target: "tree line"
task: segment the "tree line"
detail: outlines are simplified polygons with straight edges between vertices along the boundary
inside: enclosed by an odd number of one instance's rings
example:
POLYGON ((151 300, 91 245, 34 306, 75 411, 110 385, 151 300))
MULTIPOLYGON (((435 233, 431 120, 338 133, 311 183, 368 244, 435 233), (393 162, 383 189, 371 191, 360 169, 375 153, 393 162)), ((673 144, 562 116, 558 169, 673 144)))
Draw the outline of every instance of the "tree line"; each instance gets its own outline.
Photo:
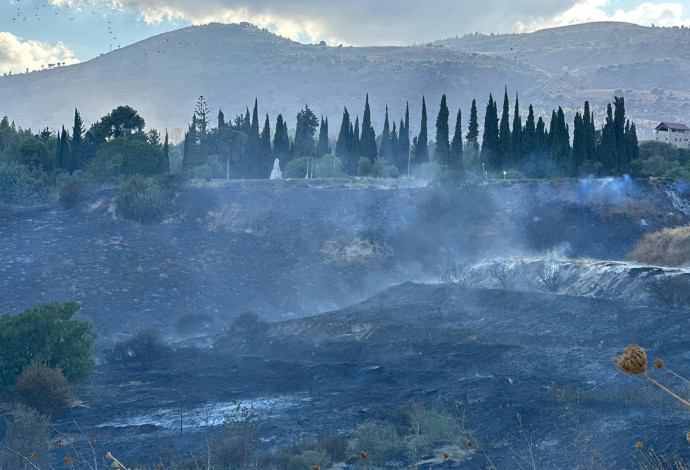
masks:
POLYGON ((337 138, 331 143, 328 117, 317 117, 307 104, 297 114, 294 136, 290 138, 286 119, 280 113, 276 118, 274 131, 268 113, 260 126, 258 99, 255 99, 252 113, 248 108, 227 122, 221 109, 218 114, 216 127, 211 126, 208 105, 202 95, 198 100, 185 136, 183 148, 183 169, 190 170, 204 166, 209 176, 231 178, 266 178, 270 173, 275 158, 280 159, 282 169, 297 165, 306 176, 310 173, 310 163, 327 157, 338 165, 342 174, 364 176, 383 168, 388 175, 406 174, 420 166, 434 161, 444 171, 499 176, 506 173, 532 178, 557 177, 576 177, 582 175, 620 175, 628 172, 631 161, 638 159, 637 133, 635 123, 626 119, 624 97, 614 97, 614 104, 608 103, 604 125, 597 129, 589 102, 574 117, 572 132, 561 106, 554 110, 548 123, 540 116, 536 116, 530 103, 524 125, 517 93, 512 109, 506 87, 500 117, 496 101, 490 93, 485 111, 481 141, 476 99, 472 101, 466 133, 463 129, 463 110, 457 109, 452 137, 450 131, 451 116, 445 93, 441 98, 435 125, 435 139, 429 139, 426 98, 422 98, 419 133, 411 139, 409 103, 399 120, 391 119, 386 105, 383 128, 379 134, 373 129, 369 99, 366 94, 361 122, 344 107, 337 138))

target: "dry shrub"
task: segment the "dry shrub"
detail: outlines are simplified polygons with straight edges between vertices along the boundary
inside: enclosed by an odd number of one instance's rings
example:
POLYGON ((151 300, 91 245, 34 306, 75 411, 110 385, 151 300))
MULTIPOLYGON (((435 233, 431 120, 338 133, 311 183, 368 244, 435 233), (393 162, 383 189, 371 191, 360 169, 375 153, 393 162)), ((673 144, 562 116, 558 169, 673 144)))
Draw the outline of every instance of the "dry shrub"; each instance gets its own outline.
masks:
POLYGON ((18 403, 11 412, 12 419, 5 422, 5 437, 0 448, 0 469, 19 469, 28 468, 29 461, 37 468, 47 468, 49 460, 49 435, 50 419, 33 409, 18 403))
POLYGON ((650 282, 647 287, 651 297, 661 302, 670 308, 690 308, 690 276, 686 275, 678 275, 678 276, 662 278, 650 282))
POLYGON ((68 210, 74 208, 81 201, 83 193, 83 186, 81 182, 76 180, 72 180, 64 184, 59 191, 59 202, 63 208, 68 210))
POLYGON ((629 260, 651 265, 668 266, 673 267, 690 266, 690 226, 684 226, 671 229, 665 229, 661 231, 645 235, 635 248, 628 256, 629 260))
POLYGON ((445 284, 454 285, 460 288, 468 288, 473 286, 479 279, 481 273, 475 267, 462 263, 443 273, 442 278, 442 282, 445 284))
POLYGON ((108 362, 112 364, 127 365, 133 363, 139 363, 154 360, 166 355, 170 352, 170 348, 162 341, 159 330, 155 328, 144 328, 127 341, 117 343, 103 353, 103 358, 108 362))
POLYGON ((43 415, 55 417, 64 414, 69 408, 71 401, 71 390, 68 382, 59 368, 51 368, 42 364, 33 363, 24 369, 21 375, 17 378, 16 391, 19 401, 25 405, 35 409, 43 415))

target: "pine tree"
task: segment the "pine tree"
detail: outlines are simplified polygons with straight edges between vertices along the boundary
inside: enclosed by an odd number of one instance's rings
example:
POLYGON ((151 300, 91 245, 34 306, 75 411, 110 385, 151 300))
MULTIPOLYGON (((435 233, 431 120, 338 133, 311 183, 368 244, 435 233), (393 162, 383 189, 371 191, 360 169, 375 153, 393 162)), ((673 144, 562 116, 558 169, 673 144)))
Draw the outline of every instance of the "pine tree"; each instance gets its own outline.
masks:
POLYGON ((165 161, 165 167, 169 172, 170 170, 170 165, 169 144, 169 137, 167 127, 166 129, 165 136, 163 146, 163 150, 165 161))
POLYGON ((427 114, 425 101, 425 97, 423 95, 421 120, 420 125, 420 131, 416 139, 415 150, 415 163, 418 165, 429 161, 428 146, 427 121, 427 114))
POLYGON ((198 99, 195 109, 194 114, 196 118, 195 122, 196 124, 197 138, 199 142, 203 144, 206 139, 208 131, 208 115, 209 111, 203 95, 201 95, 198 99))
POLYGON ((69 170, 70 174, 75 170, 83 168, 83 140, 84 128, 82 119, 77 109, 75 108, 73 128, 71 143, 71 153, 70 166, 69 170))
POLYGON ((499 157, 496 162, 495 169, 505 169, 509 162, 511 142, 511 135, 509 119, 509 101, 507 93, 507 87, 505 88, 502 115, 499 128, 499 138, 498 151, 499 157))
POLYGON ((273 163, 271 144, 271 134, 269 117, 267 112, 261 135, 261 140, 260 144, 261 148, 261 166, 259 174, 259 178, 269 176, 273 163))
POLYGON ((510 161, 513 167, 518 166, 522 163, 524 156, 522 153, 522 125, 520 113, 518 94, 516 92, 516 97, 514 110, 513 125, 510 143, 510 161))
POLYGON ((391 144, 390 126, 389 123, 388 108, 386 104, 385 118, 383 130, 381 136, 381 141, 380 154, 387 162, 391 163, 393 160, 391 144))
POLYGON ((438 163, 443 166, 448 166, 450 162, 449 123, 449 108, 448 110, 446 95, 442 94, 440 107, 436 122, 436 137, 435 158, 438 163))
POLYGON ((298 113, 297 118, 297 122, 294 140, 295 157, 301 157, 305 156, 310 157, 314 156, 316 149, 315 134, 319 121, 315 114, 305 104, 305 108, 298 113))
POLYGON ((451 144, 450 153, 450 165, 457 166, 461 167, 463 163, 463 151, 462 128, 462 118, 461 109, 459 109, 457 114, 455 126, 453 139, 451 144))
POLYGON ((468 124, 468 131, 466 136, 467 144, 467 149, 473 164, 477 165, 479 158, 479 130, 476 100, 473 99, 471 107, 469 123, 468 124))
POLYGON ((219 128, 225 127, 226 123, 225 122, 224 114, 221 109, 218 114, 218 121, 217 128, 221 129, 219 128))
POLYGON ((320 158, 329 153, 328 125, 327 117, 324 121, 323 115, 321 118, 319 132, 319 137, 317 146, 316 157, 320 158))
POLYGON ((349 168, 349 160, 351 156, 352 138, 350 117, 347 109, 345 106, 343 113, 338 139, 336 143, 335 155, 344 163, 345 168, 349 168))
POLYGON ((372 164, 373 164, 377 156, 377 149, 375 133, 371 123, 371 116, 368 98, 368 93, 366 96, 365 106, 361 129, 361 134, 359 150, 361 155, 369 159, 372 164))
POLYGON ((497 106, 491 94, 487 104, 484 123, 484 129, 482 141, 481 156, 481 161, 487 164, 488 169, 495 170, 501 169, 501 162, 499 146, 499 132, 498 125, 497 106))
POLYGON ((536 127, 533 106, 530 104, 528 111, 528 116, 524 127, 521 134, 520 149, 520 155, 522 160, 529 158, 532 154, 536 152, 536 127))

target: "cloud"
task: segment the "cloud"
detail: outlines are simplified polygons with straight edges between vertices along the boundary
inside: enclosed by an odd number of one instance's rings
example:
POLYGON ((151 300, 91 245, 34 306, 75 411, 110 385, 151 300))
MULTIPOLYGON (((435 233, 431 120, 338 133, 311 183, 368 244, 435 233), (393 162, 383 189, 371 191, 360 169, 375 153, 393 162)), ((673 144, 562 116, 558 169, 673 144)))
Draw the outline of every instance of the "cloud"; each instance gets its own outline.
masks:
POLYGON ((61 43, 54 45, 39 41, 25 40, 8 32, 0 32, 0 73, 13 72, 11 73, 25 72, 26 69, 33 70, 38 70, 43 67, 48 68, 50 64, 64 63, 68 65, 80 62, 74 57, 74 53, 71 50, 61 43))
POLYGON ((689 24, 690 20, 683 18, 683 6, 678 1, 658 4, 646 2, 633 9, 620 10, 608 15, 605 10, 609 0, 495 0, 489 2, 448 0, 421 1, 417 0, 398 0, 391 2, 364 0, 334 0, 327 2, 320 0, 193 0, 51 0, 52 5, 76 8, 87 6, 105 6, 123 11, 137 11, 143 21, 149 24, 182 20, 194 24, 214 22, 250 22, 295 40, 306 38, 313 42, 325 40, 330 44, 378 45, 405 44, 427 41, 476 31, 497 33, 533 30, 539 28, 585 22, 610 20, 663 25, 689 24))

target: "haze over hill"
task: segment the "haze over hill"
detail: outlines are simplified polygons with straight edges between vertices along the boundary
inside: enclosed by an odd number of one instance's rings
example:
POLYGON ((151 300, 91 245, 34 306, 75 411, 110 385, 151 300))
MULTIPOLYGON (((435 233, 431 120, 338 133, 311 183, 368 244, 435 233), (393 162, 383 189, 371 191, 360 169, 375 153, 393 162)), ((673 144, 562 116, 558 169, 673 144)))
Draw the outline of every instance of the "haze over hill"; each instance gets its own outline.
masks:
MULTIPOLYGON (((654 122, 690 120, 690 29, 652 28, 622 23, 594 23, 550 29, 527 34, 469 36, 412 47, 329 47, 296 43, 245 23, 238 25, 213 24, 186 28, 156 36, 77 65, 0 78, 0 115, 9 115, 17 124, 37 130, 46 124, 55 129, 69 123, 76 106, 88 125, 122 103, 134 106, 153 128, 185 128, 190 120, 197 97, 204 94, 214 116, 221 107, 228 117, 241 112, 258 97, 261 113, 269 113, 273 123, 278 112, 286 117, 290 128, 295 126, 295 115, 307 102, 318 115, 329 116, 334 134, 344 106, 354 115, 361 115, 366 92, 370 95, 373 125, 380 132, 387 104, 393 120, 403 116, 406 100, 410 100, 412 133, 418 132, 421 97, 425 94, 431 115, 435 116, 441 93, 447 93, 451 110, 460 106, 466 116, 472 99, 477 98, 481 116, 490 91, 500 97, 506 84, 510 95, 519 92, 523 111, 533 102, 536 111, 549 115, 557 105, 577 109, 589 98, 599 119, 616 92, 625 94, 627 115, 637 120, 640 138, 650 138, 654 122)), ((566 118, 571 123, 574 112, 566 111, 566 118)))

